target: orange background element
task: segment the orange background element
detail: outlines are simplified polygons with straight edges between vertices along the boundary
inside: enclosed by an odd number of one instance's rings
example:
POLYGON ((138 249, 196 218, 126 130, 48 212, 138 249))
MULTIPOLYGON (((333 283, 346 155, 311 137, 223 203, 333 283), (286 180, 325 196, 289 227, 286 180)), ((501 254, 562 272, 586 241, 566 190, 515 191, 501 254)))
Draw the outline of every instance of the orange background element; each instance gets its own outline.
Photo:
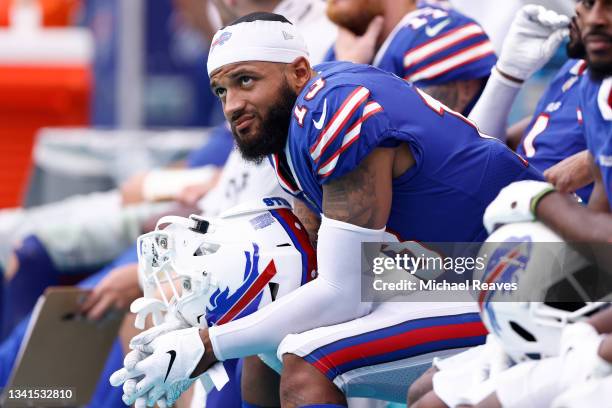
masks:
POLYGON ((35 134, 42 126, 62 126, 85 125, 89 124, 90 98, 92 83, 89 67, 54 67, 42 66, 37 67, 17 66, 0 66, 0 208, 20 205, 32 161, 31 154, 35 134))
MULTIPOLYGON (((42 9, 43 17, 43 25, 46 27, 58 27, 72 25, 74 17, 80 5, 81 0, 37 0, 42 9)), ((8 26, 9 14, 9 10, 14 0, 0 0, 0 27, 8 26)))
MULTIPOLYGON (((0 66, 0 208, 20 205, 32 162, 31 153, 35 134, 43 126, 54 126, 87 125, 89 121, 89 110, 91 87, 91 73, 88 67, 38 66, 34 67, 20 66, 0 66)), ((80 0, 38 0, 43 12, 43 26, 48 27, 59 27, 71 25, 80 5, 80 0)), ((0 0, 0 27, 6 27, 9 23, 9 11, 14 0, 0 0)))

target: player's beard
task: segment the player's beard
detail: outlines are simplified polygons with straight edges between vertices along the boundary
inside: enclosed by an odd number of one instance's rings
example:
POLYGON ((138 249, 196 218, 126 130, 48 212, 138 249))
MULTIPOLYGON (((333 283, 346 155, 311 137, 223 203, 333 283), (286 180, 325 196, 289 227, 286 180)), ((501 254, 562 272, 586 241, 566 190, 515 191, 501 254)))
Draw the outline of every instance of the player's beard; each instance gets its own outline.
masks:
POLYGON ((298 95, 292 90, 286 80, 283 80, 277 101, 270 106, 266 115, 263 117, 260 128, 260 132, 247 140, 240 138, 232 128, 237 146, 242 156, 245 160, 259 164, 269 155, 282 152, 286 145, 293 108, 298 95))
MULTIPOLYGON (((588 47, 585 46, 586 52, 586 59, 589 71, 591 77, 597 80, 602 80, 607 77, 612 76, 612 53, 608 52, 604 54, 603 52, 598 55, 589 55, 588 47)), ((600 31, 592 32, 589 34, 596 34, 608 37, 608 41, 612 42, 612 36, 602 30, 600 31)))
POLYGON ((331 21, 341 27, 346 29, 359 36, 363 35, 366 31, 371 21, 378 15, 382 15, 382 7, 378 1, 366 0, 351 0, 354 4, 337 6, 333 1, 328 1, 327 15, 331 21))

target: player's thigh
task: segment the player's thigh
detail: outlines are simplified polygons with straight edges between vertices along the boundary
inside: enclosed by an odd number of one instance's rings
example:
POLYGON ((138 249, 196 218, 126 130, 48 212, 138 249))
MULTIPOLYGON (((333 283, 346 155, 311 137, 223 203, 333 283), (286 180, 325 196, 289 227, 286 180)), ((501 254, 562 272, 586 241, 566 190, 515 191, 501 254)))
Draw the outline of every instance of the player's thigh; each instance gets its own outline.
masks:
POLYGON ((465 349, 484 342, 486 332, 480 321, 475 303, 400 303, 388 302, 377 305, 371 314, 342 324, 320 328, 297 334, 287 336, 278 348, 279 357, 286 353, 296 354, 322 373, 348 396, 377 398, 405 402, 409 385, 429 368, 434 357, 447 357, 465 349))

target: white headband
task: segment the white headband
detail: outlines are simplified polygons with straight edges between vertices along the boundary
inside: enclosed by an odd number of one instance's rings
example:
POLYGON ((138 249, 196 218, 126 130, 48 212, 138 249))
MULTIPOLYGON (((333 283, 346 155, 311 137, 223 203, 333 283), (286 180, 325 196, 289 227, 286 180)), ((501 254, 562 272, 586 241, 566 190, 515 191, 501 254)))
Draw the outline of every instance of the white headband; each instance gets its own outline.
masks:
POLYGON ((278 21, 271 21, 258 20, 251 22, 245 22, 223 28, 216 33, 211 44, 207 65, 208 75, 219 68, 232 63, 248 61, 261 61, 287 63, 293 62, 298 57, 308 58, 308 52, 305 42, 302 37, 292 24, 278 21))

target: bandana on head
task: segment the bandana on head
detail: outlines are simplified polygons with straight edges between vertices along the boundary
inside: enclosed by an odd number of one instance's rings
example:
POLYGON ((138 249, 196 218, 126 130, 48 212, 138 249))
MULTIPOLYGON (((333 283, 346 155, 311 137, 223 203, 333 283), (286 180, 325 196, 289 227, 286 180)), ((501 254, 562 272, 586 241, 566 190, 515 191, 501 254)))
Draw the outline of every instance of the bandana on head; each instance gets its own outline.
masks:
POLYGON ((309 58, 306 45, 302 37, 292 24, 278 21, 257 20, 250 22, 243 22, 220 29, 213 38, 210 48, 207 65, 207 70, 209 75, 214 71, 228 64, 247 61, 260 61, 286 63, 290 63, 299 57, 309 58))

